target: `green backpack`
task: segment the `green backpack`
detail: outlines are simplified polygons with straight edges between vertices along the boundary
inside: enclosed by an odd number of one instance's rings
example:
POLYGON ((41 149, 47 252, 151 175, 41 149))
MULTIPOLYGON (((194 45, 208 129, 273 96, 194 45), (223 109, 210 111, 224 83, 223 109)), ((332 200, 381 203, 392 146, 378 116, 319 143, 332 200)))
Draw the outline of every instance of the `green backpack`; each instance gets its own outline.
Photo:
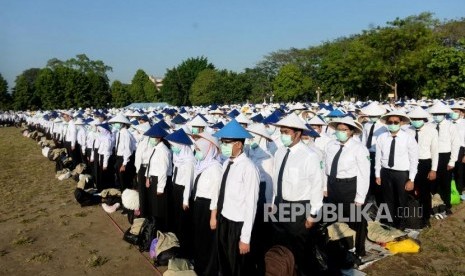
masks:
POLYGON ((452 179, 451 184, 451 199, 450 203, 453 205, 456 205, 460 204, 461 200, 460 194, 457 189, 456 186, 455 179, 452 179))

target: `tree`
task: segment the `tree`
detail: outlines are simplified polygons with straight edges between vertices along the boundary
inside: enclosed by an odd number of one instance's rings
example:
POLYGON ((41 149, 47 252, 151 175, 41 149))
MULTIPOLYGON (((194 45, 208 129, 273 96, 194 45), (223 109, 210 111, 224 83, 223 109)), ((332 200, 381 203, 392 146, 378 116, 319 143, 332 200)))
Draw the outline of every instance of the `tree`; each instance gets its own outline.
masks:
POLYGON ((141 69, 138 69, 132 80, 130 85, 129 90, 130 95, 133 102, 146 102, 147 100, 145 90, 144 88, 149 78, 145 71, 141 69))
POLYGON ((12 101, 11 95, 8 92, 8 84, 1 74, 0 75, 0 110, 6 110, 10 108, 12 101))
POLYGON ((129 85, 121 83, 120 81, 116 80, 112 83, 110 90, 111 90, 112 100, 112 106, 117 107, 122 107, 126 106, 131 103, 130 96, 128 91, 129 89, 129 85))
POLYGON ((312 86, 310 78, 304 76, 299 68, 294 64, 287 64, 281 68, 278 74, 273 82, 274 94, 276 100, 281 101, 290 101, 303 100, 305 96, 309 96, 309 91, 312 86))
POLYGON ((55 73, 49 68, 45 68, 41 69, 34 84, 37 95, 41 98, 42 108, 49 110, 60 106, 62 101, 63 101, 62 96, 64 95, 57 93, 58 87, 55 73))
POLYGON ((219 76, 217 71, 213 69, 205 69, 199 73, 197 77, 192 85, 190 94, 189 99, 192 105, 208 105, 212 103, 218 102, 218 96, 215 90, 215 87, 219 76))
POLYGON ((214 66, 204 57, 198 57, 196 58, 189 58, 176 67, 167 70, 160 93, 162 100, 174 105, 190 105, 189 97, 192 85, 200 72, 206 69, 214 69, 214 66))

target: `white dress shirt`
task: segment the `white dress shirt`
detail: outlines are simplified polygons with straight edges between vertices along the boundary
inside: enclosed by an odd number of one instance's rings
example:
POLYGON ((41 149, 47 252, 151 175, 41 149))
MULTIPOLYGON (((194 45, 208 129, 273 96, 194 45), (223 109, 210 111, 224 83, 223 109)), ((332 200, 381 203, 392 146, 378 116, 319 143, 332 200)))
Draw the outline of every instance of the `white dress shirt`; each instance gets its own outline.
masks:
POLYGON ((200 176, 198 180, 196 194, 192 196, 196 197, 195 198, 199 197, 209 199, 211 200, 210 205, 210 210, 217 210, 217 205, 220 187, 222 179, 223 169, 220 163, 218 162, 204 170, 200 176))
MULTIPOLYGON (((461 143, 456 124, 454 124, 448 120, 444 119, 439 125, 439 153, 446 153, 451 152, 450 158, 448 164, 450 166, 455 167, 455 162, 457 161, 461 143)), ((434 124, 435 129, 437 126, 437 124, 434 124)))
POLYGON ((262 149, 267 147, 267 143, 264 138, 260 143, 260 144, 257 148, 253 149, 249 146, 246 146, 245 151, 249 157, 259 170, 260 176, 260 182, 266 182, 265 188, 266 186, 265 191, 266 203, 271 203, 272 199, 273 191, 273 183, 272 178, 273 170, 274 158, 271 153, 267 150, 262 149))
POLYGON ((459 139, 461 143, 461 147, 464 147, 465 145, 465 119, 461 118, 458 119, 454 121, 452 121, 454 125, 455 123, 458 131, 459 137, 459 139))
MULTIPOLYGON (((357 184, 355 202, 363 204, 365 201, 366 195, 368 191, 370 182, 370 158, 368 150, 364 144, 351 138, 343 146, 338 162, 336 178, 343 179, 357 177, 357 184)), ((325 172, 328 177, 330 174, 333 160, 337 152, 339 151, 341 143, 338 141, 332 141, 326 146, 325 163, 325 172)), ((327 191, 327 187, 325 187, 324 191, 327 191)))
MULTIPOLYGON (((291 148, 283 173, 282 188, 282 196, 285 201, 309 201, 311 206, 310 214, 316 215, 320 210, 323 205, 323 164, 317 154, 307 146, 301 142, 299 142, 291 148)), ((277 185, 280 167, 288 149, 286 146, 278 149, 275 155, 273 174, 273 196, 276 197, 277 193, 277 185)))
MULTIPOLYGON (((437 171, 438 160, 439 156, 438 145, 438 133, 434 125, 427 123, 421 127, 418 131, 418 146, 419 160, 431 159, 432 164, 431 169, 433 171, 437 171)), ((411 127, 406 131, 414 137, 415 137, 417 130, 413 127, 411 127)))
POLYGON ((391 168, 388 166, 391 144, 393 138, 390 132, 385 132, 378 137, 376 146, 375 169, 375 176, 380 177, 381 168, 392 169, 398 171, 409 171, 409 180, 414 181, 417 172, 418 162, 418 145, 413 136, 400 129, 396 135, 394 162, 394 166, 391 168))
POLYGON ((147 165, 149 161, 151 153, 153 152, 154 147, 150 146, 149 141, 149 137, 144 135, 142 139, 138 144, 135 154, 135 163, 136 171, 137 173, 140 169, 141 165, 147 165))
POLYGON ((155 150, 154 154, 150 153, 152 157, 149 161, 149 166, 147 173, 146 171, 146 176, 157 176, 158 180, 157 187, 157 193, 164 193, 165 185, 166 187, 167 176, 171 175, 170 169, 172 169, 171 164, 171 150, 169 150, 163 142, 159 142, 154 149, 155 150))
POLYGON ((103 167, 105 168, 109 167, 108 166, 109 157, 112 155, 113 143, 112 139, 107 136, 101 135, 100 134, 98 145, 99 145, 98 149, 98 153, 99 155, 103 155, 103 167))
POLYGON ((119 132, 119 133, 116 134, 115 147, 117 157, 118 156, 123 157, 123 166, 126 166, 131 156, 135 150, 136 148, 136 142, 134 138, 127 128, 121 128, 119 132))
POLYGON ((75 146, 77 139, 77 131, 76 126, 73 120, 70 120, 67 127, 65 137, 65 141, 70 142, 72 147, 76 147, 75 146))
POLYGON ((83 154, 85 152, 86 142, 87 131, 86 130, 83 126, 78 126, 77 129, 77 143, 81 146, 81 150, 83 154))
MULTIPOLYGON (((371 147, 368 148, 369 152, 373 152, 372 153, 376 152, 376 142, 378 137, 382 134, 388 132, 384 124, 383 124, 378 120, 375 124, 375 125, 372 137, 371 147)), ((373 124, 372 122, 368 122, 364 125, 363 129, 362 136, 361 140, 362 144, 366 146, 371 128, 373 124)))
POLYGON ((321 132, 320 137, 315 137, 314 142, 315 147, 321 151, 322 152, 324 152, 327 144, 331 141, 335 139, 329 136, 324 133, 322 133, 321 132))
MULTIPOLYGON (((251 233, 256 212, 258 198, 260 177, 258 169, 246 155, 245 153, 242 153, 231 161, 235 162, 231 166, 226 180, 223 207, 221 213, 224 217, 232 221, 239 222, 243 222, 240 239, 243 243, 250 244, 251 233)), ((229 158, 223 165, 223 174, 226 169, 230 160, 229 158)))
MULTIPOLYGON (((188 206, 190 193, 193 186, 194 176, 194 169, 195 163, 193 162, 185 162, 180 166, 179 167, 173 166, 174 171, 177 168, 176 179, 173 178, 173 183, 177 184, 178 185, 184 186, 183 199, 183 204, 188 206)), ((174 178, 174 173, 173 176, 174 178)))

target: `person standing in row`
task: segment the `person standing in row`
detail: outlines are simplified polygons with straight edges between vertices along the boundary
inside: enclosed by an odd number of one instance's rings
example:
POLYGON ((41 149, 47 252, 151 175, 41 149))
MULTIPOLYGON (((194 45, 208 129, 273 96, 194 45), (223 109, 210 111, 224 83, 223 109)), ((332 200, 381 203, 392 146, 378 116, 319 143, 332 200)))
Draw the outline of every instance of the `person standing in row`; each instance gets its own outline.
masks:
POLYGON ((465 119, 463 118, 465 110, 465 106, 456 104, 451 107, 453 113, 449 114, 452 123, 456 125, 460 143, 461 143, 459 151, 457 160, 455 164, 454 171, 454 177, 457 190, 461 196, 464 187, 465 181, 465 123, 465 119))
POLYGON ((438 147, 438 132, 432 124, 427 123, 430 116, 422 107, 417 107, 408 114, 412 126, 409 130, 410 134, 414 137, 418 144, 418 151, 419 155, 418 166, 418 171, 414 181, 420 204, 423 210, 422 215, 423 227, 431 226, 429 220, 431 215, 432 203, 431 191, 433 183, 436 178, 436 174, 439 156, 438 147))
POLYGON ((409 119, 404 113, 397 111, 393 111, 380 118, 387 126, 389 131, 380 135, 377 140, 376 147, 375 170, 376 184, 381 186, 383 202, 387 204, 390 215, 393 220, 393 226, 402 230, 405 228, 405 219, 408 214, 404 215, 404 211, 407 206, 408 197, 407 192, 414 190, 414 181, 417 173, 418 159, 418 144, 413 137, 401 129, 401 124, 409 123, 409 119))
POLYGON ((157 222, 160 231, 164 232, 168 230, 168 219, 167 193, 169 189, 167 186, 171 185, 170 170, 172 170, 172 157, 171 152, 165 144, 164 139, 168 134, 160 125, 156 124, 143 134, 150 137, 149 144, 152 149, 147 165, 145 187, 141 189, 140 193, 141 203, 141 213, 144 218, 155 218, 157 222))
POLYGON ((434 124, 438 133, 439 156, 436 181, 433 186, 432 193, 439 193, 446 206, 446 213, 447 215, 451 214, 451 205, 450 201, 451 197, 451 183, 453 170, 458 159, 461 143, 456 125, 450 121, 445 119, 445 115, 452 113, 451 109, 440 101, 438 102, 428 109, 429 113, 433 115, 434 124))
POLYGON ((206 132, 194 135, 195 141, 195 157, 197 160, 195 167, 194 180, 189 207, 191 209, 194 241, 193 248, 194 254, 195 272, 199 275, 211 276, 218 275, 218 252, 216 247, 217 211, 218 196, 222 179, 222 166, 219 161, 218 154, 219 156, 220 146, 217 138, 206 132))
POLYGON ((68 154, 72 159, 72 170, 77 164, 81 163, 81 156, 78 150, 77 143, 77 129, 74 121, 72 117, 73 114, 68 111, 63 114, 63 118, 68 125, 65 132, 64 141, 65 148, 67 149, 68 154))
MULTIPOLYGON (((281 139, 284 146, 279 148, 275 155, 273 170, 273 186, 274 204, 280 211, 279 204, 286 204, 291 210, 303 208, 306 210, 306 206, 310 203, 310 214, 291 214, 289 222, 277 222, 273 223, 275 244, 283 245, 290 249, 294 255, 297 267, 299 271, 305 274, 311 273, 315 268, 312 258, 312 247, 315 246, 316 232, 314 227, 317 222, 316 219, 323 205, 323 184, 322 161, 319 157, 318 154, 301 142, 302 131, 307 130, 307 128, 300 118, 292 112, 274 125, 280 127, 281 139)), ((280 217, 279 210, 276 217, 280 217)))
POLYGON ((189 219, 188 215, 189 201, 190 194, 192 187, 194 175, 194 171, 195 159, 191 148, 192 142, 185 132, 181 128, 165 137, 165 140, 169 142, 173 155, 173 167, 172 182, 173 184, 171 196, 171 201, 174 206, 170 206, 172 214, 173 230, 179 240, 181 246, 182 252, 185 256, 190 256, 191 252, 187 249, 191 248, 191 243, 188 237, 189 229, 188 221, 189 219))
POLYGON ((135 174, 134 157, 134 153, 136 149, 136 142, 133 136, 128 129, 131 125, 128 119, 122 114, 119 114, 109 120, 109 122, 113 127, 116 130, 115 137, 116 135, 114 151, 115 155, 115 166, 116 178, 120 188, 123 191, 128 188, 132 189, 134 185, 133 184, 135 174))
POLYGON ((254 137, 246 130, 234 119, 213 135, 222 140, 221 149, 222 153, 227 159, 223 165, 223 173, 218 200, 217 218, 217 240, 218 250, 219 270, 224 276, 235 275, 254 275, 253 271, 250 250, 251 235, 257 207, 260 178, 259 172, 253 162, 248 158, 244 152, 245 139, 254 137))
POLYGON ((376 185, 375 176, 375 164, 376 144, 378 137, 382 134, 387 132, 386 128, 379 120, 380 116, 384 115, 386 113, 386 109, 384 107, 380 106, 378 102, 373 102, 368 105, 364 107, 359 111, 368 118, 368 122, 365 123, 363 127, 362 138, 362 144, 366 145, 367 149, 369 150, 370 156, 370 186, 368 194, 369 198, 367 199, 371 200, 375 199, 378 205, 382 200, 380 188, 376 185))
POLYGON ((99 177, 97 184, 97 189, 99 192, 104 189, 111 188, 115 187, 114 172, 114 158, 113 154, 114 138, 111 132, 110 124, 106 123, 98 125, 98 129, 100 133, 99 138, 99 145, 98 149, 99 161, 99 169, 97 173, 99 177))
MULTIPOLYGON (((370 160, 368 149, 360 142, 352 138, 355 133, 361 133, 362 129, 357 125, 351 117, 344 117, 341 119, 336 119, 328 124, 334 129, 337 140, 329 142, 325 151, 325 172, 327 176, 327 186, 324 190, 329 202, 343 208, 342 212, 338 211, 338 214, 342 213, 344 218, 355 218, 354 214, 350 214, 351 205, 363 206, 368 192, 370 180, 370 160)), ((348 224, 356 233, 355 247, 357 256, 365 256, 365 242, 367 234, 367 223, 363 215, 360 221, 349 221, 348 224)))

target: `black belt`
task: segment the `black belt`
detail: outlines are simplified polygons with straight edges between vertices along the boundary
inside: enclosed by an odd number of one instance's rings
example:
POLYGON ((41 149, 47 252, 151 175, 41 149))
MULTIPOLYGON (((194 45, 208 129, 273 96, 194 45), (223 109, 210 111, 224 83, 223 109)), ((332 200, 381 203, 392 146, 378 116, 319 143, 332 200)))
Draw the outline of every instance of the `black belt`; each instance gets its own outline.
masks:
POLYGON ((147 164, 141 164, 142 165, 140 166, 145 168, 149 165, 147 164))
POLYGON ((195 201, 210 201, 212 200, 207 198, 201 197, 197 197, 196 196, 195 201))
POLYGON ((342 178, 337 178, 336 177, 335 182, 347 182, 345 183, 350 182, 356 181, 357 177, 353 177, 351 178, 346 178, 340 179, 342 178))

